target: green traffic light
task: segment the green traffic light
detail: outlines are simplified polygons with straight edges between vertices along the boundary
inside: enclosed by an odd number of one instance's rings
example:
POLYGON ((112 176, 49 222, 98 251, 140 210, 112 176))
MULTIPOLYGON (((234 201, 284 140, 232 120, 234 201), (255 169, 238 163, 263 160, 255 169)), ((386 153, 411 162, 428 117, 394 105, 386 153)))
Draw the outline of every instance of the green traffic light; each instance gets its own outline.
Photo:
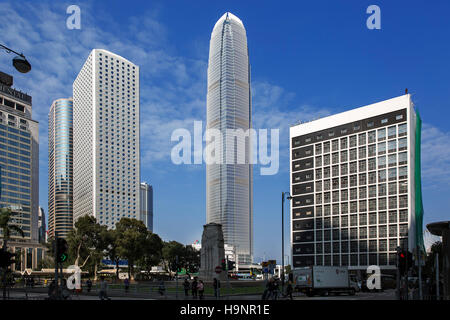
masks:
POLYGON ((67 255, 63 253, 62 255, 61 253, 60 260, 61 262, 65 262, 67 259, 67 255))

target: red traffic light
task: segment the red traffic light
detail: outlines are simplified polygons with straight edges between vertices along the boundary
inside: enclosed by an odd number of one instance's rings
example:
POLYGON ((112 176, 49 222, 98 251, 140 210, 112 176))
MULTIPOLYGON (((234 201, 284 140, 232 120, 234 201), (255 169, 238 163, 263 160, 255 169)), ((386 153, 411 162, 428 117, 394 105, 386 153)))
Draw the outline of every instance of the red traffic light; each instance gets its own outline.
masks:
POLYGON ((401 254, 400 252, 400 257, 403 258, 405 258, 405 256, 403 252, 401 254))

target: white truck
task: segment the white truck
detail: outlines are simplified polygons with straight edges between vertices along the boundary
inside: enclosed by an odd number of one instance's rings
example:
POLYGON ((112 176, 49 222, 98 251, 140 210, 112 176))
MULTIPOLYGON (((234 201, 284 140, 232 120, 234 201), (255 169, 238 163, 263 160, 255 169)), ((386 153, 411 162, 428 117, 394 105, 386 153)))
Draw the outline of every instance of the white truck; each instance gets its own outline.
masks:
POLYGON ((328 295, 331 293, 347 293, 350 295, 354 295, 357 290, 358 292, 357 284, 350 279, 347 267, 327 266, 312 266, 293 269, 293 274, 294 286, 296 290, 304 293, 309 296, 312 296, 317 294, 324 295, 328 295))

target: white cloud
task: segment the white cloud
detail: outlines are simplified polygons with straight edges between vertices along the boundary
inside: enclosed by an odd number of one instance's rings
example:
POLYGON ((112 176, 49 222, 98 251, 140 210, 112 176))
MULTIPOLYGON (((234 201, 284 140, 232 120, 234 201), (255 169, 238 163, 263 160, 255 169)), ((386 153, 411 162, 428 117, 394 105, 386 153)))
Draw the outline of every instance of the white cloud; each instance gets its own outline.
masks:
POLYGON ((441 184, 450 185, 450 132, 447 132, 424 122, 422 133, 422 148, 421 152, 422 162, 422 182, 424 187, 428 188, 441 184))

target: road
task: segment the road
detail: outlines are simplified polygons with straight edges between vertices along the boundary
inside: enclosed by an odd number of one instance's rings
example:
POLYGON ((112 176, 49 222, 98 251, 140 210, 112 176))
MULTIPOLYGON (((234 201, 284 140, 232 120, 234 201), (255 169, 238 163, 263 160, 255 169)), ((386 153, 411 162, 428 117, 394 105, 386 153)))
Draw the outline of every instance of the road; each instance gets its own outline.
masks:
MULTIPOLYGON (((306 297, 306 295, 297 293, 293 295, 293 300, 377 300, 395 300, 395 290, 386 290, 382 292, 361 292, 357 293, 353 296, 345 295, 347 294, 338 295, 306 297)), ((108 294, 112 300, 175 300, 176 298, 175 294, 161 296, 157 294, 136 294, 113 291, 108 294)), ((34 289, 29 289, 26 294, 24 290, 10 290, 10 299, 16 299, 43 300, 47 298, 48 294, 44 290, 34 289)), ((235 295, 227 297, 222 297, 221 300, 261 300, 261 295, 247 294, 249 295, 235 295)), ((70 300, 100 300, 96 292, 92 292, 89 294, 72 295, 70 300)), ((179 300, 193 300, 192 297, 185 298, 183 293, 179 292, 179 300)), ((206 296, 204 300, 215 300, 215 298, 211 296, 206 296)), ((284 297, 282 300, 286 300, 284 297)))

